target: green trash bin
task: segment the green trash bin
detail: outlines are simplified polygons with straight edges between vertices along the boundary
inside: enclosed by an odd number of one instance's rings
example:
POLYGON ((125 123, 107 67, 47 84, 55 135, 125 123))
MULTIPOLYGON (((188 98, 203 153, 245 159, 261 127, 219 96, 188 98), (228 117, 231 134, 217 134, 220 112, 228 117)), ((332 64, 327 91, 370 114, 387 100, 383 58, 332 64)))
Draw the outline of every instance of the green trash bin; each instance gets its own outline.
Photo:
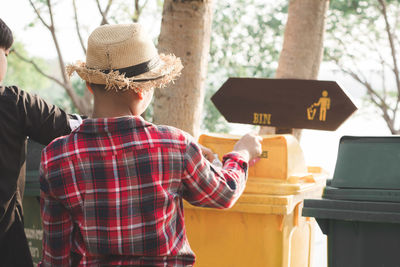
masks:
POLYGON ((40 260, 42 255, 42 237, 43 233, 42 229, 40 213, 40 203, 39 198, 40 194, 39 175, 39 168, 41 152, 44 146, 31 140, 28 140, 26 166, 26 178, 25 191, 23 200, 24 220, 25 233, 27 237, 30 250, 35 267, 40 260))
POLYGON ((332 187, 344 189, 346 188, 371 189, 400 190, 400 136, 376 137, 357 137, 343 136, 340 142, 336 165, 332 182, 332 187))
POLYGON ((400 137, 350 137, 346 136, 341 138, 333 180, 328 181, 321 199, 305 199, 302 215, 308 217, 315 217, 323 233, 328 237, 328 267, 400 267, 400 137))

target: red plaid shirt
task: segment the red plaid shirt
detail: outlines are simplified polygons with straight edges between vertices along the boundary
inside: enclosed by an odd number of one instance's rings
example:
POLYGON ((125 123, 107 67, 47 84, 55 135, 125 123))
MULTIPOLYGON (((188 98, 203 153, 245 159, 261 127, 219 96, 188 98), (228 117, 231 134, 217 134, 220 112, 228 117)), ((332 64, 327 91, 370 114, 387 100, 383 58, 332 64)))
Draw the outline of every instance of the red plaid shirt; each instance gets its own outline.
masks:
POLYGON ((224 156, 223 169, 212 166, 202 155, 199 147, 188 134, 172 127, 154 125, 145 121, 140 117, 127 116, 118 118, 98 119, 88 119, 76 130, 69 135, 55 140, 42 152, 41 175, 41 210, 44 234, 43 241, 43 258, 41 266, 69 266, 74 259, 79 261, 79 266, 120 265, 184 266, 194 265, 195 257, 187 240, 184 222, 182 198, 197 206, 220 208, 228 208, 232 206, 244 190, 247 174, 247 162, 237 153, 230 153, 224 156))

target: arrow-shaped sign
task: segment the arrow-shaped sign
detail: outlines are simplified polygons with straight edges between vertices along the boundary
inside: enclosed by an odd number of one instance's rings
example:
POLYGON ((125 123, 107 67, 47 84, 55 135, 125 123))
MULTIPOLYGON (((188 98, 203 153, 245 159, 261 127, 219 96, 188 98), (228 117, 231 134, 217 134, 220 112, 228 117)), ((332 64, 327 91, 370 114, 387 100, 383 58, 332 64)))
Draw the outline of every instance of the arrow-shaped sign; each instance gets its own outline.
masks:
POLYGON ((338 84, 333 81, 301 80, 297 79, 270 79, 248 78, 229 78, 213 96, 211 99, 214 104, 227 121, 239 123, 286 128, 299 128, 329 130, 336 130, 357 108, 338 84))

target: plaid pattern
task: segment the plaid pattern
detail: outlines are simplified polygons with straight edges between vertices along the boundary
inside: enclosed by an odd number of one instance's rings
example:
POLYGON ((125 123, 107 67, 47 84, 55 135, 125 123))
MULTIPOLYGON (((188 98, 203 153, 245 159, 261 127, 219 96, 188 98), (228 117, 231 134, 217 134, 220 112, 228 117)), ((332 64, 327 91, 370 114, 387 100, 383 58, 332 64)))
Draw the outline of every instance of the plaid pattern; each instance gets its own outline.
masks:
POLYGON ((237 153, 225 154, 223 169, 211 165, 202 155, 199 147, 188 134, 172 127, 156 126, 145 121, 140 117, 127 116, 118 118, 84 120, 83 124, 68 136, 62 137, 52 142, 42 153, 41 174, 41 211, 44 229, 42 266, 60 266, 69 265, 74 258, 78 258, 79 266, 127 265, 176 266, 189 266, 194 264, 195 257, 190 248, 185 231, 182 198, 197 206, 220 208, 228 208, 232 206, 244 190, 247 174, 247 162, 237 153))

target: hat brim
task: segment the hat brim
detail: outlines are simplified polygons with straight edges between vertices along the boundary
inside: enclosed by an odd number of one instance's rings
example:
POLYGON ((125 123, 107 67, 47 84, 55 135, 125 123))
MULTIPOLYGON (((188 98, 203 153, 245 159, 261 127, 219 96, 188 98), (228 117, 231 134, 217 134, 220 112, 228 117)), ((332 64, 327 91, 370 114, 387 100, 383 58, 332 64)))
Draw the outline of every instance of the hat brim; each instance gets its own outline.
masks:
POLYGON ((79 62, 66 66, 66 71, 69 78, 75 72, 84 80, 93 84, 101 84, 105 85, 106 90, 122 91, 133 90, 136 92, 146 91, 155 88, 161 88, 166 86, 166 85, 180 76, 183 67, 180 59, 172 54, 171 55, 159 54, 160 64, 155 68, 147 72, 137 76, 131 77, 126 77, 125 74, 118 71, 111 71, 107 74, 98 69, 88 68, 85 62, 79 62))

